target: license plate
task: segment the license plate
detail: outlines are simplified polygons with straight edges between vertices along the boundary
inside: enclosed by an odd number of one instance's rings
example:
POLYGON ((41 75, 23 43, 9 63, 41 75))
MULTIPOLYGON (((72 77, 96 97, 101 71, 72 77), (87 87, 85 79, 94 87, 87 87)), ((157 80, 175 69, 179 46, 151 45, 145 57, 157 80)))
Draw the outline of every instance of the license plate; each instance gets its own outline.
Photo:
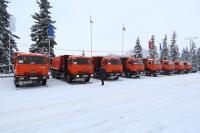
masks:
POLYGON ((36 77, 31 77, 30 79, 34 80, 35 79, 39 79, 36 77))
POLYGON ((88 77, 88 75, 83 75, 83 77, 88 77))

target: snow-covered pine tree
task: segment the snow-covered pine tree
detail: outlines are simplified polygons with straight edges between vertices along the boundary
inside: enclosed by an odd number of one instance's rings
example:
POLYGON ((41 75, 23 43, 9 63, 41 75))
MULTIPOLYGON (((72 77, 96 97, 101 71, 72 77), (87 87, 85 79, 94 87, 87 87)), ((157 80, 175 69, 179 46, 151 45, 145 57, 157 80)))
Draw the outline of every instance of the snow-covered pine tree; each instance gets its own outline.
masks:
MULTIPOLYGON (((52 8, 52 6, 50 6, 50 4, 48 0, 38 0, 37 3, 38 4, 40 9, 39 13, 35 13, 32 17, 34 19, 34 23, 35 23, 31 28, 31 37, 33 42, 34 42, 31 46, 29 50, 30 52, 35 53, 39 53, 48 55, 49 53, 49 45, 48 28, 49 24, 51 24, 55 30, 56 28, 52 25, 56 22, 52 20, 51 19, 51 12, 48 10, 52 8)), ((50 57, 54 57, 55 56, 54 51, 54 45, 56 45, 56 43, 54 39, 52 37, 50 40, 50 57)))
MULTIPOLYGON (((11 59, 11 64, 12 62, 13 53, 16 51, 18 51, 15 40, 13 39, 20 38, 12 33, 9 29, 9 25, 10 19, 9 21, 10 15, 7 10, 7 9, 9 2, 5 0, 0 0, 0 72, 4 72, 8 73, 9 63, 9 34, 10 36, 10 47, 11 53, 10 55, 11 59)), ((11 69, 10 71, 12 71, 11 69)))
POLYGON ((162 60, 169 60, 169 50, 167 42, 167 35, 165 35, 165 37, 162 41, 162 46, 160 58, 162 60))
POLYGON ((177 36, 174 30, 172 37, 170 48, 170 59, 173 60, 178 60, 179 58, 179 49, 177 44, 176 46, 177 39, 176 41, 177 38, 177 36))
POLYGON ((134 48, 134 54, 133 54, 135 58, 143 58, 142 49, 139 37, 138 37, 136 41, 136 44, 134 48))
POLYGON ((85 51, 83 50, 81 55, 84 56, 85 56, 85 51))
POLYGON ((190 60, 192 64, 192 66, 196 68, 197 66, 197 56, 196 45, 194 41, 191 46, 191 48, 190 52, 191 50, 190 55, 190 60))
POLYGON ((197 65, 200 69, 200 48, 198 48, 197 51, 197 65))
POLYGON ((148 58, 155 59, 159 58, 158 57, 157 48, 155 45, 155 36, 153 35, 152 34, 151 39, 149 42, 149 54, 148 58))
POLYGON ((183 48, 181 56, 181 60, 184 61, 190 61, 190 53, 188 49, 188 47, 184 48, 183 48))

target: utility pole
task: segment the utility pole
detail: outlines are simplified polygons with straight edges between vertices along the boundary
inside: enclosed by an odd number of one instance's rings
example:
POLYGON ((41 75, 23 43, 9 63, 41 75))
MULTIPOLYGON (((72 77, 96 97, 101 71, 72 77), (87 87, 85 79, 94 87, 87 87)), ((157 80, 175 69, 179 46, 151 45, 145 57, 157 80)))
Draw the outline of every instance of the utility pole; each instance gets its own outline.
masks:
POLYGON ((126 30, 125 26, 124 25, 123 23, 122 28, 122 58, 124 54, 123 55, 124 49, 124 33, 126 30))
POLYGON ((92 26, 94 22, 92 19, 92 16, 90 16, 90 26, 91 40, 91 56, 92 58, 93 45, 93 27, 92 26))

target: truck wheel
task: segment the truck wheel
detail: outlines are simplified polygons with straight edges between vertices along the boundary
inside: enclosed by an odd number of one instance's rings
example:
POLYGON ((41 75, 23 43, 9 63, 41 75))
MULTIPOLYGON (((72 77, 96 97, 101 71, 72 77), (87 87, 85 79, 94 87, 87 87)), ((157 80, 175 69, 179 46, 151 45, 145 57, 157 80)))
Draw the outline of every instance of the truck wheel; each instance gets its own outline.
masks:
POLYGON ((125 77, 128 78, 130 78, 131 77, 129 72, 127 70, 125 73, 125 77))
POLYGON ((89 82, 90 81, 90 77, 89 77, 85 79, 85 82, 89 82))
POLYGON ((57 79, 61 78, 59 76, 59 73, 56 71, 53 72, 55 72, 54 75, 55 73, 55 78, 57 79))
POLYGON ((46 85, 47 81, 48 80, 42 80, 42 85, 46 85))
POLYGON ((118 80, 119 78, 119 77, 118 75, 115 79, 114 77, 114 80, 118 80))
POLYGON ((17 87, 19 87, 19 82, 15 82, 15 87, 19 88, 17 87))
POLYGON ((52 77, 53 78, 55 78, 55 71, 53 70, 51 71, 52 77))
POLYGON ((67 78, 67 82, 70 83, 72 82, 72 79, 70 75, 68 73, 67 78))
POLYGON ((14 81, 15 87, 19 87, 19 82, 17 82, 17 79, 14 75, 14 81))
POLYGON ((140 75, 136 75, 138 76, 135 76, 135 78, 140 78, 140 75))
POLYGON ((156 77, 157 77, 157 73, 153 73, 153 76, 156 77))

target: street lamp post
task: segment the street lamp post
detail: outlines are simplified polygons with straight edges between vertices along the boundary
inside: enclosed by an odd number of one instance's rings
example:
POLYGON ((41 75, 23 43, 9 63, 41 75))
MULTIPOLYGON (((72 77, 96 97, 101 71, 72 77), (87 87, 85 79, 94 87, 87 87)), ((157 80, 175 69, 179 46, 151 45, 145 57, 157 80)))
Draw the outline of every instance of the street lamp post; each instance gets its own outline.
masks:
POLYGON ((92 58, 93 45, 93 29, 92 25, 94 22, 92 19, 91 15, 90 18, 90 26, 91 40, 91 56, 92 58))
POLYGON ((124 33, 126 30, 125 26, 123 24, 122 26, 122 56, 123 58, 124 46, 124 33))

